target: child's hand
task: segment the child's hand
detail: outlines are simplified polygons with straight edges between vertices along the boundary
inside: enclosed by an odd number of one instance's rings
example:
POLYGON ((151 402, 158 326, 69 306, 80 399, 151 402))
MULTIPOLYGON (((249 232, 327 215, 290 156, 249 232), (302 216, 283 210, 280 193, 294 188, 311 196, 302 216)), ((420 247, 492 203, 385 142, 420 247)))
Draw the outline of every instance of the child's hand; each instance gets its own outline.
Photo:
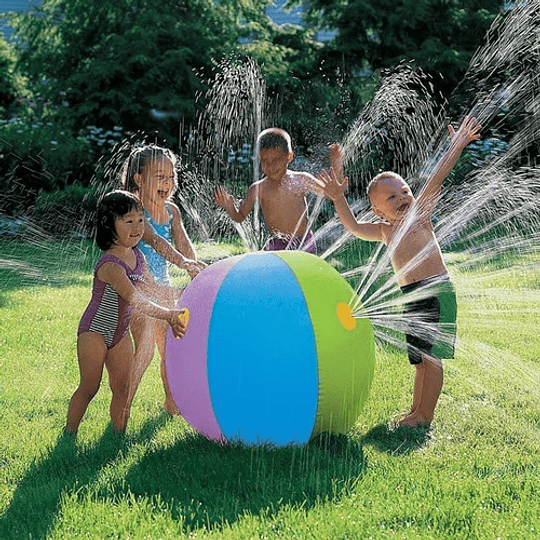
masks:
POLYGON ((170 315, 167 319, 171 327, 172 332, 174 337, 177 339, 184 337, 187 327, 189 323, 189 311, 184 308, 182 309, 176 309, 170 310, 170 315))
POLYGON ((482 126, 478 123, 476 118, 470 118, 466 115, 457 133, 451 124, 448 126, 449 134, 452 140, 452 143, 464 148, 466 146, 472 141, 480 139, 480 131, 482 126))
POLYGON ((191 259, 184 259, 184 268, 188 273, 193 280, 207 265, 204 262, 191 259))
POLYGON ((344 178, 342 182, 339 181, 333 168, 330 168, 330 175, 326 170, 322 170, 317 179, 319 184, 323 191, 325 196, 331 200, 334 201, 343 197, 348 184, 348 178, 344 178))
POLYGON ((218 186, 214 193, 214 199, 216 203, 220 207, 228 212, 233 210, 235 205, 233 197, 221 186, 218 186))

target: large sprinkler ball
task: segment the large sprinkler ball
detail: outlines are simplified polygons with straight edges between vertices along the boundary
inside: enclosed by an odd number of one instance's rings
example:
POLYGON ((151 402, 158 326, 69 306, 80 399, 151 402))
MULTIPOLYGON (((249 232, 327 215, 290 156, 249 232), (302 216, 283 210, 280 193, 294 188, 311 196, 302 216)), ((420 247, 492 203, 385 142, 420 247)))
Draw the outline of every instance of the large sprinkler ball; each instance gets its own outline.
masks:
POLYGON ((354 291, 333 267, 316 256, 301 251, 281 251, 252 253, 223 260, 204 269, 185 290, 177 308, 189 308, 190 320, 185 336, 176 341, 169 332, 166 360, 168 380, 174 400, 184 418, 200 433, 213 440, 240 441, 250 444, 270 443, 278 446, 305 443, 313 436, 325 431, 340 434, 347 433, 356 421, 367 399, 373 377, 374 361, 374 338, 371 323, 367 318, 353 319, 349 306, 356 298, 354 291))

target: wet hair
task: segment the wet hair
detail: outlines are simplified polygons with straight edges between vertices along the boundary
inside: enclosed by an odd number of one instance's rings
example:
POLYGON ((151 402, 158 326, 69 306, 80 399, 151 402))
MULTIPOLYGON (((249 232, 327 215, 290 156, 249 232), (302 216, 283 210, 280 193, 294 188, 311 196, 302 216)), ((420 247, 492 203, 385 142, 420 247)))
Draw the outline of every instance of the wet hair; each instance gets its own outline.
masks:
POLYGON ((273 127, 265 130, 260 133, 257 140, 257 155, 261 150, 270 149, 281 149, 288 153, 292 152, 291 136, 283 129, 273 127))
POLYGON ((132 193, 120 190, 116 190, 106 194, 98 201, 97 210, 97 219, 95 239, 96 243, 101 250, 105 251, 111 248, 117 239, 115 224, 116 219, 125 215, 132 211, 137 210, 142 211, 142 206, 138 197, 132 193))
POLYGON ((372 201, 372 197, 373 193, 377 188, 383 180, 390 178, 396 178, 401 180, 405 182, 405 180, 397 173, 390 171, 385 171, 376 175, 370 182, 367 188, 367 194, 370 201, 372 201))
MULTIPOLYGON (((137 147, 131 152, 122 169, 121 177, 122 188, 130 192, 135 193, 139 191, 139 187, 134 179, 134 174, 141 174, 146 166, 151 163, 159 160, 163 158, 167 158, 171 160, 173 167, 176 167, 177 159, 176 155, 168 149, 151 144, 137 147)), ((177 179, 175 174, 175 186, 173 192, 177 187, 177 179)))

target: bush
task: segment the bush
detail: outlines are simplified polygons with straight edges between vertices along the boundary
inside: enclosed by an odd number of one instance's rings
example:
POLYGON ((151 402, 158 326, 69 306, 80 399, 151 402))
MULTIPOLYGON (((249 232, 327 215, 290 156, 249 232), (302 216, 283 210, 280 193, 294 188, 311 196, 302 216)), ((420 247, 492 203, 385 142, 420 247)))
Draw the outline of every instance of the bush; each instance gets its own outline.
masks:
POLYGON ((95 214, 98 196, 96 187, 86 187, 79 184, 75 184, 53 192, 43 192, 37 197, 31 217, 42 229, 56 237, 88 238, 91 234, 95 220, 95 214))
POLYGON ((14 67, 16 63, 16 57, 12 45, 5 40, 2 32, 0 30, 0 113, 4 112, 12 107, 20 96, 26 92, 22 79, 18 76, 14 74, 14 67))
POLYGON ((122 129, 104 130, 91 125, 79 133, 74 133, 68 128, 52 122, 36 121, 19 117, 14 117, 0 125, 0 213, 12 216, 22 216, 31 214, 37 199, 51 193, 64 192, 61 198, 70 193, 68 199, 81 187, 87 188, 102 181, 106 171, 97 170, 97 163, 103 158, 107 158, 114 146, 124 138, 122 129), (80 186, 72 190, 64 191, 71 185, 80 186))
POLYGON ((72 136, 72 134, 57 128, 54 124, 40 122, 32 124, 17 117, 0 126, 0 174, 3 180, 0 190, 0 211, 10 215, 26 214, 41 192, 61 189, 74 182, 88 183, 93 173, 94 157, 91 153, 90 143, 82 138, 72 136))

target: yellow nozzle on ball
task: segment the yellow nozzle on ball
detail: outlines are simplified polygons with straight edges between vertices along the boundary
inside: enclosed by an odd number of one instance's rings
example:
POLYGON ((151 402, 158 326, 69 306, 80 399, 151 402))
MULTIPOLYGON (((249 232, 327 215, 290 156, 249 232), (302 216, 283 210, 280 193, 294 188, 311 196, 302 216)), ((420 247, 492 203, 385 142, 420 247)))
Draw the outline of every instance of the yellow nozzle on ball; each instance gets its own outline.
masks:
POLYGON ((178 317, 184 328, 187 328, 190 318, 190 311, 186 308, 182 308, 181 312, 178 317))
POLYGON ((356 319, 352 316, 352 312, 351 308, 348 304, 344 303, 339 303, 337 306, 337 314, 338 318, 343 326, 348 330, 353 330, 356 326, 356 319))

